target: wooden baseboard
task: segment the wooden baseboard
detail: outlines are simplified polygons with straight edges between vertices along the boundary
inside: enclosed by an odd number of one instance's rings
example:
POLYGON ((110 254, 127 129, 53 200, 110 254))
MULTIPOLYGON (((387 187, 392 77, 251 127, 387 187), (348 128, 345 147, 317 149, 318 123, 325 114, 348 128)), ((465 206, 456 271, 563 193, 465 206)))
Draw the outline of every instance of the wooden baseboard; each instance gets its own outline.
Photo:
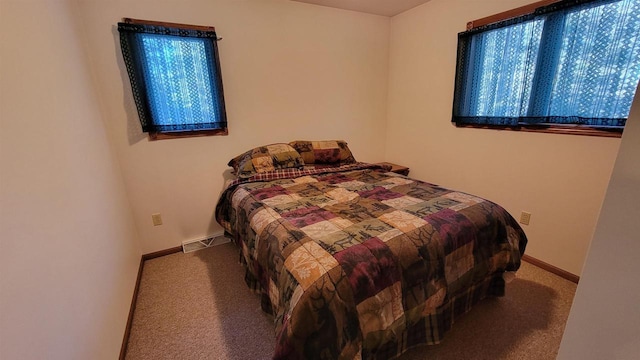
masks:
POLYGON ((158 251, 142 255, 142 258, 144 261, 176 253, 183 251, 181 246, 176 246, 178 247, 175 247, 158 251))
POLYGON ((525 254, 521 259, 531 264, 541 268, 552 273, 577 284, 579 283, 579 276, 571 273, 559 268, 545 262, 537 259, 525 254))
POLYGON ((125 360, 126 351, 130 334, 132 324, 133 316, 135 310, 138 293, 142 274, 142 270, 144 265, 144 257, 141 257, 136 281, 133 294, 126 326, 120 353, 119 358, 121 360, 125 360))
POLYGON ((129 338, 135 309, 141 280, 144 263, 147 260, 163 256, 168 255, 182 251, 182 246, 171 248, 150 253, 142 255, 140 262, 136 281, 133 294, 129 313, 119 357, 120 360, 124 360, 125 358, 129 338))

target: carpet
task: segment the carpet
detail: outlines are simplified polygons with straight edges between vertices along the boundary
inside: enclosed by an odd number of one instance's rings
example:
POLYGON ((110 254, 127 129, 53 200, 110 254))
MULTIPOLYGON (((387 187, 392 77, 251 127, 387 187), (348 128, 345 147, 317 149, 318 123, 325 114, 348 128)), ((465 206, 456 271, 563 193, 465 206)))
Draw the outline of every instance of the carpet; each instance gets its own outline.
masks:
MULTIPOLYGON (((274 349, 274 327, 272 318, 261 311, 259 296, 251 292, 244 283, 244 269, 239 263, 238 251, 234 244, 229 243, 186 254, 177 253, 145 261, 126 354, 127 360, 156 359, 270 359, 274 349)), ((459 359, 509 359, 530 360, 555 359, 576 288, 575 284, 523 261, 516 278, 507 284, 506 297, 485 299, 459 320, 439 345, 414 347, 397 359, 404 360, 433 359, 438 360, 459 359)))

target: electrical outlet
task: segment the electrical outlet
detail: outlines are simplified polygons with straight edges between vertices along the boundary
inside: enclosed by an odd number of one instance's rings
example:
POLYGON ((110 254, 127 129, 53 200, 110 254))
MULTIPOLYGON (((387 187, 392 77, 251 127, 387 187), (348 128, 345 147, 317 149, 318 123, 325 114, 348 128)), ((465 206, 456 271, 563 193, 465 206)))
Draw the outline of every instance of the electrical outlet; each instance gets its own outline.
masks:
POLYGON ((156 214, 152 214, 152 221, 154 226, 158 226, 163 224, 162 220, 161 215, 160 213, 154 213, 156 214))
POLYGON ((521 213, 520 219, 520 223, 525 225, 529 225, 531 217, 531 213, 523 211, 521 213))

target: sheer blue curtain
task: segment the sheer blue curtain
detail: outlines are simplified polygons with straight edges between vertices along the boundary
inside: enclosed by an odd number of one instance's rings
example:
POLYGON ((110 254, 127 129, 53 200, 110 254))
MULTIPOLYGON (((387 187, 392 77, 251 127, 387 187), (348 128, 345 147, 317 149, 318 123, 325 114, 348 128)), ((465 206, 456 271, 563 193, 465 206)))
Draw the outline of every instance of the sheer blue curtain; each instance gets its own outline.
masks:
POLYGON ((148 91, 151 113, 156 123, 165 127, 179 128, 182 124, 187 123, 195 125, 216 122, 216 117, 211 77, 207 65, 207 55, 205 49, 205 42, 201 39, 183 38, 149 34, 142 34, 141 38, 145 56, 145 74, 148 78, 148 91))
POLYGON ((463 123, 515 126, 522 123, 545 124, 578 124, 601 127, 624 127, 640 76, 640 0, 597 1, 571 0, 538 9, 536 13, 490 25, 459 34, 458 57, 453 119, 458 125, 463 123))

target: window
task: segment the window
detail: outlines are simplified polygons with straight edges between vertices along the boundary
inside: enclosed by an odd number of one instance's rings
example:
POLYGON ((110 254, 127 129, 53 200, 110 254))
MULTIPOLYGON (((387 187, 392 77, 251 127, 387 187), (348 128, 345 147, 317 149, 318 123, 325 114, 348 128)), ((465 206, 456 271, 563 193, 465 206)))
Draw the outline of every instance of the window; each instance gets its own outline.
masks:
POLYGON ((457 125, 525 129, 560 128, 575 130, 598 129, 590 133, 622 132, 640 79, 640 0, 564 0, 538 8, 532 13, 475 28, 459 34, 457 68, 452 121, 457 125))
POLYGON ((148 132, 152 139, 165 138, 180 136, 227 135, 227 125, 216 33, 214 27, 209 27, 164 23, 130 19, 124 19, 118 26, 123 56, 131 84, 133 94, 143 132, 148 132))

